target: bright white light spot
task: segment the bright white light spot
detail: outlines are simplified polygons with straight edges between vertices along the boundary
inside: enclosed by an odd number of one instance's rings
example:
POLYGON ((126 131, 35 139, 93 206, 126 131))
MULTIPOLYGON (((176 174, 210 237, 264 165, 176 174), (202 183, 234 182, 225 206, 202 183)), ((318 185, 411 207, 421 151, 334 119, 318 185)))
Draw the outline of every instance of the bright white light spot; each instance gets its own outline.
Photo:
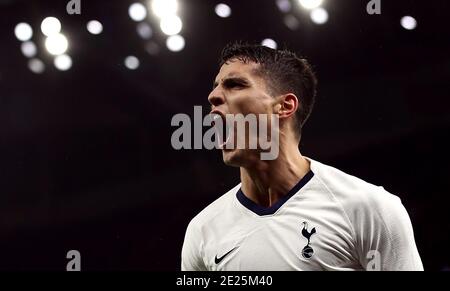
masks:
POLYGON ((34 73, 39 74, 43 73, 45 69, 45 67, 44 63, 40 60, 35 58, 36 59, 33 59, 29 60, 28 65, 29 69, 34 73))
POLYGON ((103 25, 98 21, 96 20, 92 20, 87 23, 87 30, 92 34, 97 35, 101 33, 102 33, 103 29, 103 25))
POLYGON ((142 22, 137 25, 137 32, 140 37, 144 39, 150 39, 152 36, 153 32, 149 24, 145 22, 142 22))
POLYGON ((284 18, 284 22, 286 26, 292 30, 296 30, 299 26, 299 22, 297 18, 295 16, 291 15, 286 15, 284 18))
POLYGON ((37 48, 33 41, 26 41, 21 44, 21 50, 24 55, 24 56, 29 58, 34 57, 37 53, 37 48))
POLYGON ((291 2, 288 0, 277 0, 276 3, 280 11, 286 13, 290 11, 292 7, 291 2))
POLYGON ((401 25, 404 29, 411 30, 415 29, 417 25, 417 23, 416 19, 410 16, 405 16, 401 18, 401 25))
POLYGON ((277 49, 277 44, 273 39, 267 38, 268 39, 264 39, 261 44, 264 46, 274 49, 277 49))
POLYGON ((33 34, 33 32, 31 26, 27 23, 23 23, 23 22, 16 25, 14 30, 16 38, 21 41, 26 41, 30 40, 33 34))
POLYGON ((178 4, 177 0, 152 0, 151 5, 152 10, 155 15, 161 18, 176 14, 178 9, 178 4))
POLYGON ((148 42, 145 47, 145 49, 150 55, 154 56, 158 54, 159 52, 159 45, 154 42, 148 42))
POLYGON ((311 20, 315 23, 320 25, 326 23, 328 20, 328 12, 323 8, 319 7, 311 11, 310 16, 311 20))
POLYGON ((310 10, 308 9, 313 9, 318 7, 322 4, 322 0, 299 0, 299 2, 304 8, 310 10))
POLYGON ((161 19, 160 26, 161 30, 167 35, 174 35, 179 33, 182 29, 182 22, 180 18, 178 16, 174 15, 170 15, 161 19))
POLYGON ((55 57, 54 62, 55 67, 59 70, 64 71, 65 71, 69 70, 72 66, 72 61, 71 57, 65 54, 55 57))
POLYGON ((61 30, 61 24, 59 20, 57 18, 53 17, 47 17, 42 21, 41 26, 41 30, 44 35, 49 36, 55 35, 59 33, 61 30))
POLYGON ((145 19, 147 15, 147 10, 145 6, 143 4, 139 3, 134 3, 130 5, 129 10, 129 15, 131 19, 137 22, 139 22, 145 19))
POLYGON ((125 60, 125 65, 128 69, 132 70, 136 70, 138 68, 140 64, 139 59, 134 56, 127 56, 125 60))
POLYGON ((215 13, 220 17, 225 18, 229 17, 231 14, 231 9, 228 5, 221 3, 217 5, 216 5, 215 9, 215 13))
POLYGON ((68 48, 68 41, 66 37, 62 34, 58 34, 54 35, 48 36, 45 42, 45 46, 49 53, 53 55, 60 55, 65 53, 68 48))
POLYGON ((185 46, 185 42, 184 38, 180 35, 175 35, 168 37, 166 41, 166 45, 169 50, 173 52, 178 52, 182 50, 185 46))

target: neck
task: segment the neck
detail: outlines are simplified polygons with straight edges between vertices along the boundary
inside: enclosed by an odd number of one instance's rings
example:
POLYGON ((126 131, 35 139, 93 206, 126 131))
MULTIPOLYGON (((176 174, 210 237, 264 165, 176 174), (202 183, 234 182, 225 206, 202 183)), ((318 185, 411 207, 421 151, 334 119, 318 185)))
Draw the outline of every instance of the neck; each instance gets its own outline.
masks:
POLYGON ((282 197, 288 193, 308 172, 310 168, 309 162, 302 156, 297 146, 293 144, 289 146, 280 144, 279 154, 277 159, 269 161, 258 160, 250 166, 240 168, 242 186, 242 190, 249 199, 262 206, 269 207, 278 201, 282 197))

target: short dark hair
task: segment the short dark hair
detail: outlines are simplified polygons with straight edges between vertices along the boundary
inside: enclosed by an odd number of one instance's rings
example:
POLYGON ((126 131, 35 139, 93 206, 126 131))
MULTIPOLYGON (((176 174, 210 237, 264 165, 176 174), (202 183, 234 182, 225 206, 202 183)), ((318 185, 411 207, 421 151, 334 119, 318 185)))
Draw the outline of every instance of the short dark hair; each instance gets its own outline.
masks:
POLYGON ((291 93, 295 94, 299 99, 300 106, 296 113, 298 134, 300 137, 302 128, 312 111, 315 100, 317 83, 317 79, 309 63, 306 59, 298 57, 294 52, 285 49, 279 50, 256 44, 251 44, 239 42, 234 42, 225 46, 222 52, 219 63, 220 66, 232 60, 238 60, 244 63, 253 62, 260 65, 258 72, 265 80, 272 95, 291 93))

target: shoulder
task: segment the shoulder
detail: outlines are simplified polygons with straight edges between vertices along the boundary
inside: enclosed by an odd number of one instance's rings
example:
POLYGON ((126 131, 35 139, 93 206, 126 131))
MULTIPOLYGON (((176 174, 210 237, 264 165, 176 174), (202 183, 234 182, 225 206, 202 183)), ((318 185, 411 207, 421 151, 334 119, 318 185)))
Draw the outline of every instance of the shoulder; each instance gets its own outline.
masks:
POLYGON ((234 187, 221 196, 206 207, 193 218, 189 224, 189 227, 199 229, 215 220, 219 219, 219 217, 225 213, 229 209, 233 207, 232 202, 234 198, 236 193, 240 189, 241 185, 240 183, 234 187))
POLYGON ((413 229, 409 216, 399 197, 390 193, 383 188, 372 184, 334 168, 311 160, 311 167, 316 177, 320 190, 327 192, 341 207, 350 224, 353 234, 357 257, 364 268, 369 268, 373 265, 372 252, 376 250, 381 257, 378 267, 383 270, 424 270, 415 243, 413 229))
POLYGON ((399 197, 388 192, 383 187, 372 184, 352 175, 346 173, 331 166, 320 163, 316 161, 310 160, 312 169, 319 182, 321 187, 341 203, 342 207, 347 211, 355 211, 355 207, 360 210, 367 207, 373 210, 377 210, 381 211, 401 204, 399 197))

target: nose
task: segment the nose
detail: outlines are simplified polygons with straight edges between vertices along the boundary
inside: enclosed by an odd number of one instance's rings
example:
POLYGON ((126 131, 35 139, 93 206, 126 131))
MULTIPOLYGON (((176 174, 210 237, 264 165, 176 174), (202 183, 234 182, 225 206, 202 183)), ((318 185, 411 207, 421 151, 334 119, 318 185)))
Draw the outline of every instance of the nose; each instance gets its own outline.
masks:
POLYGON ((208 99, 208 100, 211 105, 216 107, 217 106, 224 104, 225 100, 223 96, 223 94, 221 94, 220 89, 219 91, 217 87, 209 94, 208 99))

